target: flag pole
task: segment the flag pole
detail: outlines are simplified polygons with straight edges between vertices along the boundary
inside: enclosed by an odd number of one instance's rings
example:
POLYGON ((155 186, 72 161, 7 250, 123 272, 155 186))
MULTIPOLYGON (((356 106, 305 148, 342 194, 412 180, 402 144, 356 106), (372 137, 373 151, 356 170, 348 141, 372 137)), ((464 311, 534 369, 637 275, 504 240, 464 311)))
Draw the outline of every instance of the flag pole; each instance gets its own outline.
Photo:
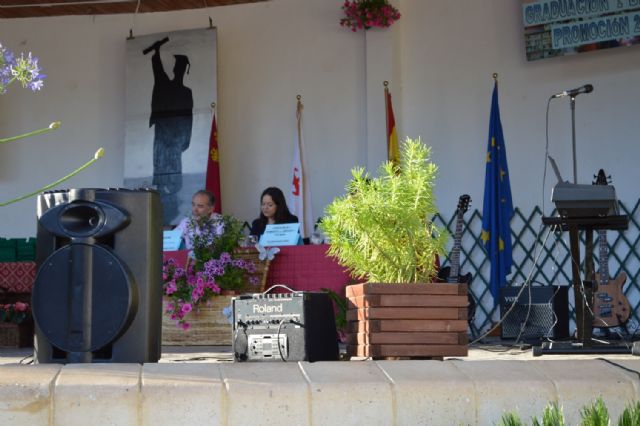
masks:
POLYGON ((385 121, 386 131, 385 135, 387 150, 387 160, 389 157, 389 142, 390 144, 389 137, 390 133, 389 124, 389 90, 388 88, 389 82, 385 80, 383 83, 384 87, 385 101, 385 115, 386 119, 385 121))
POLYGON ((308 237, 310 236, 306 234, 306 228, 308 225, 306 223, 306 211, 308 207, 305 202, 306 192, 307 188, 305 186, 307 181, 306 176, 307 171, 305 170, 302 146, 302 140, 301 125, 302 117, 303 105, 301 101, 301 95, 298 94, 296 97, 297 101, 296 108, 297 128, 298 138, 297 137, 298 150, 300 158, 301 170, 300 170, 302 186, 302 198, 301 202, 302 206, 302 221, 304 229, 302 230, 301 235, 308 237))
POLYGON ((495 73, 493 73, 493 78, 497 86, 498 80, 498 73, 493 72, 495 73))

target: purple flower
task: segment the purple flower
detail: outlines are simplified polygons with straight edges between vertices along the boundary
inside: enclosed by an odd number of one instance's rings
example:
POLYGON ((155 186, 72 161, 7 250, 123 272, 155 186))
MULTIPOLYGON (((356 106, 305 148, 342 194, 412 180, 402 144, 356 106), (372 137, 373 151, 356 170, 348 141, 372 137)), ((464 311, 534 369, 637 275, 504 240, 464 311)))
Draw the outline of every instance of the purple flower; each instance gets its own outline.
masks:
POLYGON ((192 304, 190 303, 184 303, 181 308, 181 311, 183 315, 187 314, 193 310, 192 304))
POLYGON ((171 281, 165 284, 165 293, 166 295, 170 295, 176 292, 177 291, 177 287, 175 281, 171 281))
POLYGON ((14 78, 21 83, 24 88, 30 88, 34 91, 40 90, 43 84, 42 80, 46 77, 45 75, 40 73, 40 69, 38 63, 38 58, 34 57, 30 51, 25 59, 24 53, 20 55, 20 56, 11 67, 11 73, 14 78))
POLYGON ((197 287, 193 289, 192 294, 192 301, 195 303, 197 303, 202 296, 204 295, 204 287, 197 287))

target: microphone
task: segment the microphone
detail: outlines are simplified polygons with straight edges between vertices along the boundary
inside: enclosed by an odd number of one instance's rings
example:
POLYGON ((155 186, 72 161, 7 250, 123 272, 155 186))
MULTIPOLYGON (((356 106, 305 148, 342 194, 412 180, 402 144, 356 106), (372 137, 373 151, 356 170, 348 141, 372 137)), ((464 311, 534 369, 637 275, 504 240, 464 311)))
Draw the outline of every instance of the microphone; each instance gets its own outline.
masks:
POLYGON ((559 98, 568 96, 573 97, 574 97, 582 93, 589 93, 593 91, 593 87, 591 84, 587 84, 580 87, 570 90, 561 92, 553 95, 552 98, 559 98))

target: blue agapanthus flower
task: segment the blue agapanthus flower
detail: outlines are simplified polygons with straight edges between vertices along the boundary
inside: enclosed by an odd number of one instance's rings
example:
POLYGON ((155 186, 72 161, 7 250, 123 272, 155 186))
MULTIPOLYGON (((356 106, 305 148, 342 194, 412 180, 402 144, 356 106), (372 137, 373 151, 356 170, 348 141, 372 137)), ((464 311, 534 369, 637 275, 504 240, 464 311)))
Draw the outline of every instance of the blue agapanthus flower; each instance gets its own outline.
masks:
POLYGON ((46 75, 42 74, 38 62, 38 58, 33 56, 30 52, 25 56, 22 52, 18 58, 9 50, 0 44, 0 94, 5 93, 8 87, 13 81, 17 81, 21 83, 22 87, 31 89, 33 92, 40 90, 43 86, 43 81, 46 75))

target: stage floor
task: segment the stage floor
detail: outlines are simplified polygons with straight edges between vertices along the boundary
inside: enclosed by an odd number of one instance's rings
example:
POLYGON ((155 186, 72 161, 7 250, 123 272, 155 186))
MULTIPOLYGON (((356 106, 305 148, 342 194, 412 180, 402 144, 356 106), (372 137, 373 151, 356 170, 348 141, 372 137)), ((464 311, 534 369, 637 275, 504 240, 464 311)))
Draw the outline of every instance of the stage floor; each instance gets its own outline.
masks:
MULTIPOLYGON (((503 341, 498 338, 489 338, 482 344, 475 344, 469 347, 469 355, 465 357, 444 359, 457 359, 465 361, 510 360, 518 360, 522 361, 531 360, 590 359, 604 358, 609 359, 640 359, 630 354, 573 355, 545 355, 534 358, 531 344, 520 344, 514 345, 514 341, 503 341)), ((230 346, 163 346, 160 363, 224 363, 233 362, 233 359, 230 346)), ((4 348, 0 347, 0 364, 32 364, 33 358, 33 348, 4 348)), ((341 346, 341 352, 345 353, 345 348, 341 346)), ((364 358, 353 358, 359 360, 364 358)))

